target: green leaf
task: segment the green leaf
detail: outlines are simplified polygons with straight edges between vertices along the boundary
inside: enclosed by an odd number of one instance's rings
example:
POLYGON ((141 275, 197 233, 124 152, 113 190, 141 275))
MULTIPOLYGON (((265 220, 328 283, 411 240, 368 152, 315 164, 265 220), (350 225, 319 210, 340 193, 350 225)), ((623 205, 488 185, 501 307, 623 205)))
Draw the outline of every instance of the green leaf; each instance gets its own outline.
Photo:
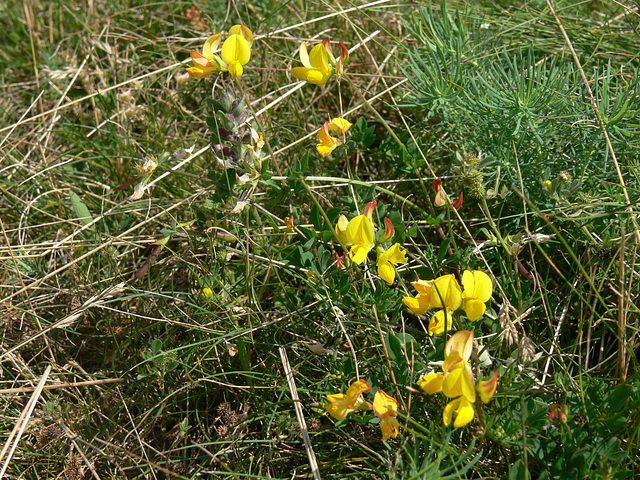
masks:
POLYGON ((158 355, 160 353, 162 345, 162 341, 160 339, 156 339, 152 342, 151 346, 152 352, 154 356, 158 355))
POLYGON ((385 336, 385 343, 391 360, 395 362, 403 358, 402 344, 396 335, 392 332, 388 332, 385 336))
POLYGON ((92 221, 92 217, 90 211, 86 205, 74 191, 70 191, 70 199, 77 218, 83 225, 87 225, 92 221))
POLYGON ((528 480, 528 477, 526 469, 522 461, 518 459, 511 468, 509 475, 509 480, 528 480))
POLYGON ((310 214, 310 218, 312 223, 317 231, 322 231, 323 229, 323 221, 316 205, 315 204, 311 206, 310 214))

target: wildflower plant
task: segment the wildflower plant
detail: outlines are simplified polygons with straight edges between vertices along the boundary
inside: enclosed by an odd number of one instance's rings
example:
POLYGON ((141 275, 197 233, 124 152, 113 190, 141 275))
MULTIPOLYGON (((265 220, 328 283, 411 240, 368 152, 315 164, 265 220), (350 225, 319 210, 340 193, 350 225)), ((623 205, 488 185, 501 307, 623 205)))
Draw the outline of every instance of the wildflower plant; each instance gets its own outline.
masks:
MULTIPOLYGON (((165 2, 140 7, 149 21, 128 24, 135 32, 96 39, 90 28, 103 13, 120 33, 122 15, 105 1, 90 5, 88 22, 63 2, 50 12, 48 29, 28 3, 0 18, 8 39, 2 56, 7 125, 3 127, 2 218, 7 299, 3 297, 3 374, 13 386, 86 376, 76 412, 95 412, 104 420, 96 433, 91 416, 68 416, 68 388, 47 390, 52 407, 42 413, 37 449, 2 460, 8 476, 30 478, 82 478, 82 463, 69 461, 65 471, 49 458, 69 448, 66 434, 47 447, 48 425, 93 438, 108 436, 116 451, 130 451, 129 416, 121 400, 110 401, 112 382, 145 382, 117 391, 136 407, 140 445, 165 445, 162 463, 167 475, 207 476, 212 464, 201 456, 215 443, 219 463, 231 476, 284 478, 300 465, 300 454, 286 446, 309 432, 325 479, 362 475, 379 478, 620 478, 640 435, 634 407, 640 399, 634 350, 638 233, 636 204, 640 85, 633 11, 611 2, 562 4, 557 26, 543 8, 532 12, 470 4, 456 11, 426 7, 401 20, 395 4, 361 22, 359 17, 369 4, 312 18, 308 14, 326 5, 311 5, 300 20, 292 9, 269 10, 265 1, 229 14, 260 22, 264 43, 241 23, 204 39, 190 52, 181 46, 184 28, 202 32, 208 18, 219 18, 212 3, 200 0, 187 10, 165 2), (322 39, 318 31, 339 31, 359 55, 354 64, 342 42, 295 40, 293 36, 322 39), (148 155, 136 166, 139 149, 168 152, 191 138, 203 148, 148 155), (24 51, 31 51, 34 81, 24 81, 24 51), (98 321, 74 321, 109 300, 98 321), (562 22, 577 42, 573 50, 558 34, 562 22), (93 291, 116 279, 130 279, 113 289, 93 291), (315 412, 304 398, 324 399, 315 412), (358 118, 341 118, 334 112, 357 112, 358 118), (365 31, 374 19, 378 33, 365 31), (484 271, 464 268, 482 262, 484 271)), ((133 451, 122 463, 93 449, 84 461, 109 475, 124 469, 134 477, 148 477, 155 466, 133 451)), ((5 424, 21 415, 13 392, 4 400, 5 424)))
POLYGON ((324 86, 334 73, 339 79, 343 72, 345 63, 349 60, 349 53, 347 48, 339 41, 340 55, 337 60, 332 54, 329 37, 326 37, 323 41, 315 46, 308 53, 306 42, 302 43, 299 50, 300 59, 303 65, 302 67, 294 67, 290 73, 296 78, 318 86, 324 86))
POLYGON ((363 394, 371 390, 371 388, 366 380, 359 380, 352 383, 345 394, 338 393, 334 394, 329 394, 326 399, 325 408, 327 412, 335 419, 340 421, 345 419, 349 413, 359 410, 373 410, 380 421, 380 426, 384 440, 397 437, 399 432, 399 423, 397 419, 397 400, 387 394, 382 390, 376 390, 372 404, 365 400, 363 394))
POLYGON ((470 322, 474 322, 486 312, 486 303, 491 299, 493 291, 493 282, 487 274, 479 270, 475 271, 464 270, 462 280, 463 291, 453 274, 444 275, 428 281, 422 280, 414 281, 411 285, 419 292, 413 297, 406 296, 401 300, 415 315, 422 315, 433 309, 439 309, 431 318, 429 326, 429 333, 433 335, 441 333, 452 328, 453 313, 462 308, 470 322))
POLYGON ((334 118, 333 120, 325 122, 325 124, 318 131, 318 135, 320 142, 317 146, 317 151, 321 156, 325 157, 332 153, 337 147, 344 144, 347 131, 349 130, 352 125, 350 122, 342 118, 334 118))
POLYGON ((336 236, 344 248, 349 248, 349 260, 358 265, 362 264, 368 256, 369 252, 375 248, 377 258, 376 263, 378 274, 389 286, 394 286, 397 281, 396 265, 406 264, 408 260, 406 252, 398 242, 386 250, 382 244, 393 239, 395 230, 393 224, 389 218, 385 218, 385 232, 376 239, 373 221, 373 213, 378 202, 372 201, 365 206, 363 213, 349 220, 344 214, 340 216, 335 227, 336 236))
POLYGON ((476 383, 469 361, 472 353, 474 335, 473 331, 463 330, 453 334, 445 346, 445 359, 442 367, 443 373, 432 373, 424 376, 418 381, 418 385, 428 394, 442 393, 451 400, 445 407, 443 411, 443 420, 446 426, 452 425, 457 428, 461 427, 472 421, 475 415, 473 405, 476 401, 476 388, 483 403, 488 403, 497 389, 498 373, 497 369, 488 380, 481 381, 476 383))
POLYGON ((251 57, 251 47, 253 43, 253 33, 249 28, 243 25, 234 25, 229 31, 227 37, 222 46, 220 56, 214 52, 217 50, 222 34, 216 34, 208 38, 204 44, 202 53, 192 49, 190 53, 194 65, 186 70, 190 75, 197 78, 205 78, 218 71, 223 72, 229 72, 234 79, 243 74, 243 66, 248 63, 251 57))

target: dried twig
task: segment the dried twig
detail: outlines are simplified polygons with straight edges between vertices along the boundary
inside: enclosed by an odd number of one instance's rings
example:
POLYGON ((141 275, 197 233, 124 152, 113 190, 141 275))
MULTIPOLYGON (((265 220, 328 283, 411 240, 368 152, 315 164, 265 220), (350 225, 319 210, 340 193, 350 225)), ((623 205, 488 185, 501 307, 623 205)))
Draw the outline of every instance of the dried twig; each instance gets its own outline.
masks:
POLYGON ((286 351, 285 347, 279 347, 279 351, 285 373, 290 390, 292 399, 294 403, 294 407, 309 460, 310 466, 315 480, 320 480, 321 478, 318 465, 311 441, 298 394, 293 375, 286 351))

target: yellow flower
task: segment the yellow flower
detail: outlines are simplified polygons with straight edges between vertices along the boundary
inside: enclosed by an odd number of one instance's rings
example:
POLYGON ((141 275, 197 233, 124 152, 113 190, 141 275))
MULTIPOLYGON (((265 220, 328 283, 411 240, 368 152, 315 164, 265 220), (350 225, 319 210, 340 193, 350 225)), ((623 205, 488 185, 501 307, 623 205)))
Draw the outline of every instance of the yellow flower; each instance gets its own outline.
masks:
POLYGON ((359 265, 363 263, 369 252, 373 247, 375 242, 373 226, 371 220, 365 215, 361 214, 353 218, 348 224, 346 233, 349 245, 352 245, 349 254, 351 261, 359 265))
POLYGON ((484 403, 488 402, 496 390, 498 375, 497 370, 489 380, 479 382, 474 389, 474 379, 469 362, 473 347, 473 339, 474 335, 472 331, 463 330, 451 336, 445 347, 445 357, 442 374, 432 373, 424 376, 418 381, 418 385, 428 394, 433 394, 441 392, 446 396, 452 399, 445 407, 443 414, 444 423, 448 426, 452 423, 456 428, 464 426, 474 418, 474 411, 473 404, 476 400, 476 387, 484 403))
POLYGON ((343 215, 340 216, 335 228, 337 237, 343 247, 351 247, 349 254, 350 260, 361 265, 375 244, 375 238, 372 220, 374 210, 378 202, 372 201, 365 206, 362 214, 355 217, 350 221, 343 215))
POLYGON ((328 156, 332 151, 340 145, 344 144, 346 131, 347 132, 352 124, 346 120, 338 117, 333 119, 331 122, 325 122, 322 128, 317 131, 320 141, 321 142, 317 145, 317 149, 320 155, 324 157, 328 156), (336 139, 332 134, 341 137, 336 139))
POLYGON ((477 384, 477 390, 483 402, 484 403, 488 403, 492 397, 496 390, 498 381, 498 370, 496 370, 490 379, 485 381, 479 381, 477 384))
POLYGON ((470 321, 475 321, 487 311, 485 303, 489 301, 492 295, 493 285, 490 277, 485 273, 481 271, 472 271, 464 270, 462 278, 462 284, 464 288, 462 295, 462 299, 464 300, 463 307, 470 321))
POLYGON ((198 78, 204 78, 217 71, 229 71, 234 79, 243 74, 243 67, 250 59, 251 51, 250 51, 253 40, 253 35, 251 31, 248 27, 241 25, 235 25, 229 31, 229 35, 223 44, 221 51, 221 57, 213 53, 217 48, 220 42, 221 34, 217 34, 212 36, 205 42, 202 54, 192 49, 190 54, 195 66, 186 69, 191 76, 198 78))
POLYGON ((460 397, 453 400, 446 405, 443 411, 443 420, 446 426, 448 426, 453 422, 454 427, 459 428, 467 424, 473 420, 475 412, 471 402, 464 397, 460 397), (454 416, 456 420, 453 420, 454 416))
POLYGON ((320 142, 317 146, 317 150, 319 154, 323 157, 327 156, 340 145, 339 140, 330 135, 328 127, 329 122, 325 122, 322 128, 317 131, 320 141, 320 142))
POLYGON ((222 60, 227 64, 227 68, 233 79, 243 75, 243 66, 249 62, 251 55, 251 47, 253 40, 253 35, 251 31, 248 27, 241 25, 235 25, 229 31, 229 36, 223 44, 221 51, 222 60))
POLYGON ((431 300, 435 308, 446 308, 450 311, 455 311, 460 307, 462 300, 462 293, 459 285, 453 273, 448 275, 440 276, 433 281, 433 287, 431 291, 431 300))
POLYGON ((395 228, 391 220, 387 217, 385 217, 383 221, 384 221, 385 226, 385 230, 380 237, 378 241, 382 243, 391 241, 395 235, 395 228))
POLYGON ((552 189, 553 186, 552 181, 548 180, 545 180, 543 183, 545 187, 549 188, 547 189, 552 189))
POLYGON ((434 307, 431 301, 431 292, 433 283, 422 280, 419 280, 410 284, 418 291, 418 295, 415 297, 403 297, 403 303, 412 310, 415 315, 422 315, 434 307))
POLYGON ((467 361, 469 360, 472 352, 474 335, 473 331, 463 330, 451 336, 445 347, 445 362, 447 358, 455 355, 467 361))
POLYGON ((397 401, 382 390, 378 390, 374 396, 373 407, 374 412, 380 419, 380 425, 383 435, 384 440, 397 437, 399 429, 399 423, 396 417, 397 413, 397 401))
POLYGON ((350 122, 343 118, 337 117, 332 120, 328 125, 329 130, 333 135, 344 137, 346 133, 352 125, 350 122))
POLYGON ((335 228, 338 239, 343 246, 349 246, 349 240, 347 234, 347 230, 349 222, 345 215, 340 215, 337 223, 335 228))
POLYGON ((389 286, 394 284, 396 273, 393 265, 406 264, 408 260, 406 255, 406 251, 401 249, 400 244, 396 243, 391 247, 389 249, 378 255, 377 263, 376 263, 379 275, 389 286))
POLYGON ((445 315, 445 310, 440 310, 433 315, 430 321, 428 329, 430 335, 434 335, 439 334, 445 331, 445 316, 446 318, 446 330, 451 330, 452 326, 452 312, 447 311, 445 315))
POLYGON ((442 391, 447 397, 454 398, 462 395, 471 402, 475 402, 476 396, 474 386, 474 378, 468 361, 472 352, 474 335, 472 331, 463 330, 451 336, 445 347, 445 360, 443 364, 443 369, 445 378, 442 387, 442 391))
POLYGON ((187 69, 188 73, 192 76, 198 78, 204 78, 217 71, 221 71, 225 69, 224 63, 221 58, 213 53, 217 48, 220 40, 221 34, 217 34, 210 37, 207 40, 204 45, 202 54, 192 49, 190 53, 194 66, 187 69))
POLYGON ((211 288, 207 287, 206 287, 202 289, 201 294, 202 298, 208 299, 212 297, 213 295, 211 288))
POLYGON ((334 73, 334 69, 329 63, 329 54, 325 45, 321 43, 312 48, 309 54, 307 50, 306 42, 303 42, 299 51, 301 60, 304 66, 302 67, 296 67, 292 69, 292 75, 300 80, 304 80, 309 83, 321 86, 325 85, 328 80, 334 73))
POLYGON ((327 403, 325 407, 327 411, 330 415, 338 420, 344 420, 349 413, 353 411, 367 406, 366 402, 362 399, 362 394, 372 389, 365 380, 359 380, 351 384, 346 394, 339 393, 327 395, 327 403))
POLYGON ((453 274, 449 274, 437 278, 431 281, 420 280, 411 284, 419 291, 417 297, 403 297, 403 303, 412 310, 414 314, 419 315, 423 314, 433 308, 441 309, 432 316, 429 326, 429 333, 433 335, 441 333, 452 328, 452 313, 459 308, 462 302, 462 293, 459 285, 453 274))

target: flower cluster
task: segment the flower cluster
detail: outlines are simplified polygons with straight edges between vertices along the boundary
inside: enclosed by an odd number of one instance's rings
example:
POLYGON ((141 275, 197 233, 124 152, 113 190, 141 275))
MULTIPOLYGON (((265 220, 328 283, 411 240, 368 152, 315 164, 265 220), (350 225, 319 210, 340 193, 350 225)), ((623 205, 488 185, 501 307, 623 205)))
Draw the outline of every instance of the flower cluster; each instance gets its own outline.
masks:
POLYGON ((253 33, 249 28, 243 25, 235 25, 229 30, 227 38, 224 42, 221 49, 220 56, 214 53, 217 49, 221 38, 221 34, 217 34, 212 36, 205 42, 202 54, 192 49, 190 53, 194 66, 187 69, 188 73, 192 76, 198 78, 205 78, 217 71, 229 72, 233 78, 237 78, 243 74, 243 66, 249 62, 251 55, 251 48, 253 41, 253 33))
MULTIPOLYGON (((343 214, 339 218, 335 230, 338 238, 343 247, 349 248, 349 259, 358 265, 362 264, 376 244, 374 228, 372 218, 377 202, 371 201, 365 207, 363 213, 349 220, 343 214)), ((394 285, 396 278, 395 265, 404 264, 408 261, 405 250, 397 243, 386 250, 379 244, 391 241, 395 234, 394 226, 390 219, 384 218, 385 230, 378 239, 378 245, 376 249, 377 259, 376 264, 379 276, 389 285, 394 285)))
POLYGON ((387 394, 382 390, 378 390, 375 394, 372 405, 363 398, 363 394, 371 390, 370 385, 364 379, 353 382, 345 394, 339 393, 327 395, 327 402, 325 406, 328 413, 337 420, 344 420, 348 414, 356 410, 373 410, 380 420, 380 425, 384 440, 397 437, 399 429, 399 423, 397 419, 397 400, 387 394))
POLYGON ((339 41, 341 52, 338 61, 333 55, 331 51, 329 37, 326 37, 322 42, 314 47, 308 53, 306 42, 303 42, 299 51, 300 57, 303 67, 294 67, 291 72, 294 77, 312 84, 320 86, 325 85, 331 76, 335 73, 338 78, 342 75, 344 68, 344 64, 348 61, 349 55, 348 49, 339 41))
POLYGON ((403 303, 417 315, 421 315, 432 309, 440 309, 432 316, 429 326, 430 335, 441 333, 445 330, 445 324, 447 330, 451 329, 453 312, 462 307, 470 321, 475 321, 486 312, 486 303, 490 300, 493 290, 493 284, 490 277, 482 271, 471 271, 467 270, 463 272, 462 281, 463 291, 453 274, 445 275, 429 281, 420 280, 411 283, 418 293, 415 297, 403 297, 403 303))
POLYGON ((452 399, 445 407, 443 414, 443 422, 448 426, 453 422, 454 427, 458 428, 467 424, 473 419, 475 414, 473 406, 476 400, 476 389, 484 403, 488 403, 496 391, 498 378, 498 370, 488 380, 476 382, 472 373, 469 361, 472 352, 474 335, 472 331, 464 330, 453 335, 446 344, 445 351, 445 359, 442 367, 443 373, 431 373, 421 378, 418 382, 419 386, 428 394, 442 393, 452 399))
POLYGON ((320 142, 317 146, 317 150, 320 155, 324 157, 328 156, 331 153, 339 146, 344 144, 346 133, 352 125, 350 122, 342 118, 338 117, 333 119, 331 122, 327 121, 317 132, 319 137, 320 142))

